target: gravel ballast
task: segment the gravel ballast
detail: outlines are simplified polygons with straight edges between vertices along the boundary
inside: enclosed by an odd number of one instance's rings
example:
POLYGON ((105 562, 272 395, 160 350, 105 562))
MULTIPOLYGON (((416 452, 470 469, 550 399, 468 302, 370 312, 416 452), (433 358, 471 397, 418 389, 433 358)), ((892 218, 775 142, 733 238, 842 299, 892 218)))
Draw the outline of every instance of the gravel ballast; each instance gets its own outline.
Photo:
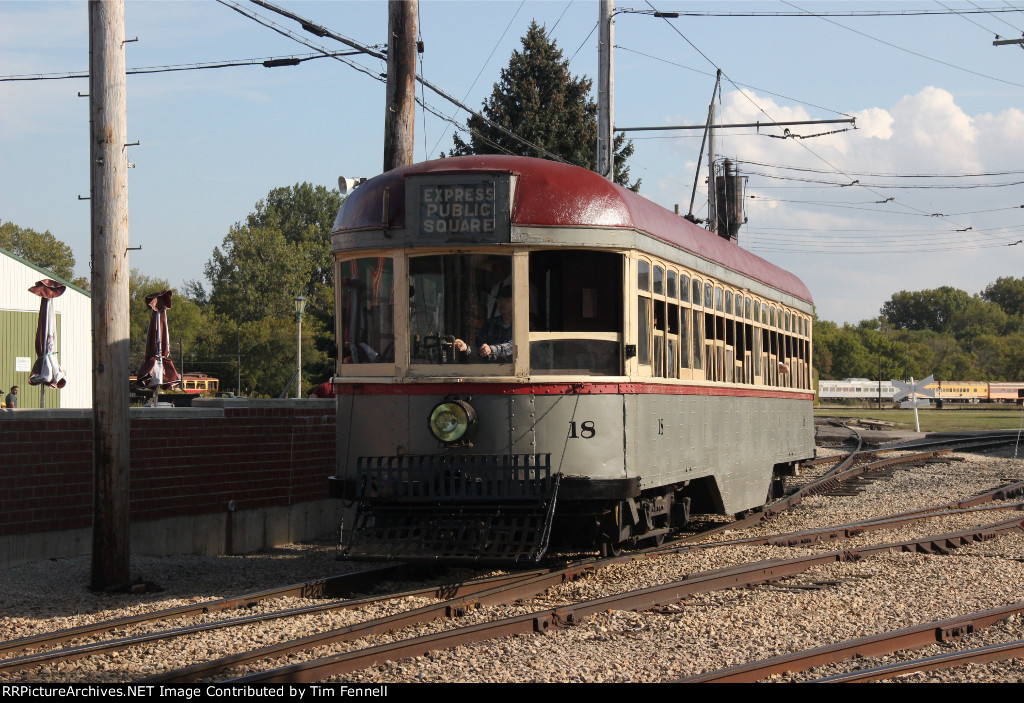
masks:
MULTIPOLYGON (((648 612, 603 612, 571 627, 538 635, 507 637, 371 667, 343 677, 346 682, 647 682, 668 681, 759 659, 1024 601, 1024 533, 972 544, 945 555, 892 552, 855 562, 828 564, 776 584, 704 594, 648 612)), ((250 556, 132 558, 133 573, 165 590, 137 595, 89 593, 89 558, 80 557, 25 564, 0 573, 0 638, 7 640, 137 613, 230 596, 337 574, 367 565, 336 561, 334 543, 296 545, 250 556)), ((864 483, 857 496, 816 496, 768 523, 730 536, 770 534, 839 524, 959 500, 1024 477, 1024 464, 1017 458, 956 453, 950 461, 897 470, 890 478, 864 483)), ((849 541, 796 548, 745 546, 697 550, 611 567, 551 591, 536 601, 471 613, 464 618, 412 628, 420 635, 502 614, 511 615, 551 608, 570 602, 677 580, 686 575, 748 561, 785 558, 944 533, 1022 514, 1000 511, 965 517, 935 519, 898 529, 867 533, 849 541)), ((392 603, 373 612, 343 611, 183 638, 169 646, 149 645, 21 672, 0 673, 0 681, 110 682, 135 680, 173 668, 356 622, 429 601, 392 603)), ((874 660, 860 659, 801 674, 778 675, 773 681, 808 680, 898 659, 916 659, 949 650, 1024 639, 1024 619, 1017 616, 963 640, 874 660)), ((1012 660, 902 677, 899 681, 1024 681, 1024 661, 1012 660)), ((285 599, 256 605, 255 609, 203 616, 214 619, 317 602, 303 599, 285 599)), ((319 649, 317 655, 371 646, 392 636, 319 649)), ((280 667, 304 658, 293 656, 272 663, 280 667)), ((165 630, 185 623, 176 620, 158 627, 165 630)))

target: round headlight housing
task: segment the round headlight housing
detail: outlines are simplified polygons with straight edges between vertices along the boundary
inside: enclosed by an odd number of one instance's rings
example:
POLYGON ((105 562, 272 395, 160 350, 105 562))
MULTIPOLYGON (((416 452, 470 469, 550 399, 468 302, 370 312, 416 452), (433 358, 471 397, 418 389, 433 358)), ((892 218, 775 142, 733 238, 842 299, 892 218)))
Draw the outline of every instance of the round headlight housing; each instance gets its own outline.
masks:
POLYGON ((458 399, 447 399, 434 406, 428 418, 428 427, 432 435, 439 441, 446 444, 454 444, 470 438, 477 422, 476 412, 468 402, 458 399))

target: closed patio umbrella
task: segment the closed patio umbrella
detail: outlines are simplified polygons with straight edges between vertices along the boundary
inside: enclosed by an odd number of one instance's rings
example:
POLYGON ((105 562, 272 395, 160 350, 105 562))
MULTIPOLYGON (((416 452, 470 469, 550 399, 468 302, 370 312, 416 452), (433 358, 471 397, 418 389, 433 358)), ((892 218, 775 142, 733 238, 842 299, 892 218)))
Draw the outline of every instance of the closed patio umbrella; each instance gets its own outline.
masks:
POLYGON ((67 381, 66 373, 59 363, 57 356, 55 310, 51 300, 62 295, 66 289, 65 285, 49 279, 42 279, 28 290, 34 294, 40 296, 41 300, 35 339, 35 349, 37 358, 33 366, 29 381, 30 385, 40 385, 40 409, 44 405, 45 387, 63 388, 67 381))
POLYGON ((154 407, 157 403, 160 389, 168 389, 181 384, 181 379, 170 358, 170 344, 166 311, 171 308, 172 291, 168 290, 146 296, 146 303, 152 312, 147 336, 146 357, 139 369, 136 383, 153 391, 154 407))

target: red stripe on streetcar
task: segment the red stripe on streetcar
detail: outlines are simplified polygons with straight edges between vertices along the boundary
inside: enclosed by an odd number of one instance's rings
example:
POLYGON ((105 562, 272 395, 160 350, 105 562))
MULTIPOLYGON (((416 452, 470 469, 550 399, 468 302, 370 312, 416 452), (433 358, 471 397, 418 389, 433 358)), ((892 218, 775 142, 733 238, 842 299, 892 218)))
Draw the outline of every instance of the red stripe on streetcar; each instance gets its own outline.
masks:
POLYGON ((334 381, 334 395, 444 395, 456 392, 461 395, 507 395, 626 394, 643 394, 780 398, 798 400, 813 400, 813 394, 804 390, 787 392, 767 389, 680 385, 652 383, 544 383, 522 384, 492 383, 421 383, 413 384, 341 383, 334 381))

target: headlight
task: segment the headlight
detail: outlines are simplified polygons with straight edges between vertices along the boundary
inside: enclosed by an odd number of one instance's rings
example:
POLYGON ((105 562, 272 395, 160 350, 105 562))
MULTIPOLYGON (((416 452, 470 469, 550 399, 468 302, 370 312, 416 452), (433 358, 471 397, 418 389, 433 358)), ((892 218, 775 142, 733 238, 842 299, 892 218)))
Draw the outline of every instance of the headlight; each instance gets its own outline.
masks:
POLYGON ((471 432, 475 427, 477 420, 475 410, 467 402, 457 399, 448 399, 434 406, 428 420, 428 426, 432 435, 440 441, 447 444, 456 443, 471 436, 471 432))

